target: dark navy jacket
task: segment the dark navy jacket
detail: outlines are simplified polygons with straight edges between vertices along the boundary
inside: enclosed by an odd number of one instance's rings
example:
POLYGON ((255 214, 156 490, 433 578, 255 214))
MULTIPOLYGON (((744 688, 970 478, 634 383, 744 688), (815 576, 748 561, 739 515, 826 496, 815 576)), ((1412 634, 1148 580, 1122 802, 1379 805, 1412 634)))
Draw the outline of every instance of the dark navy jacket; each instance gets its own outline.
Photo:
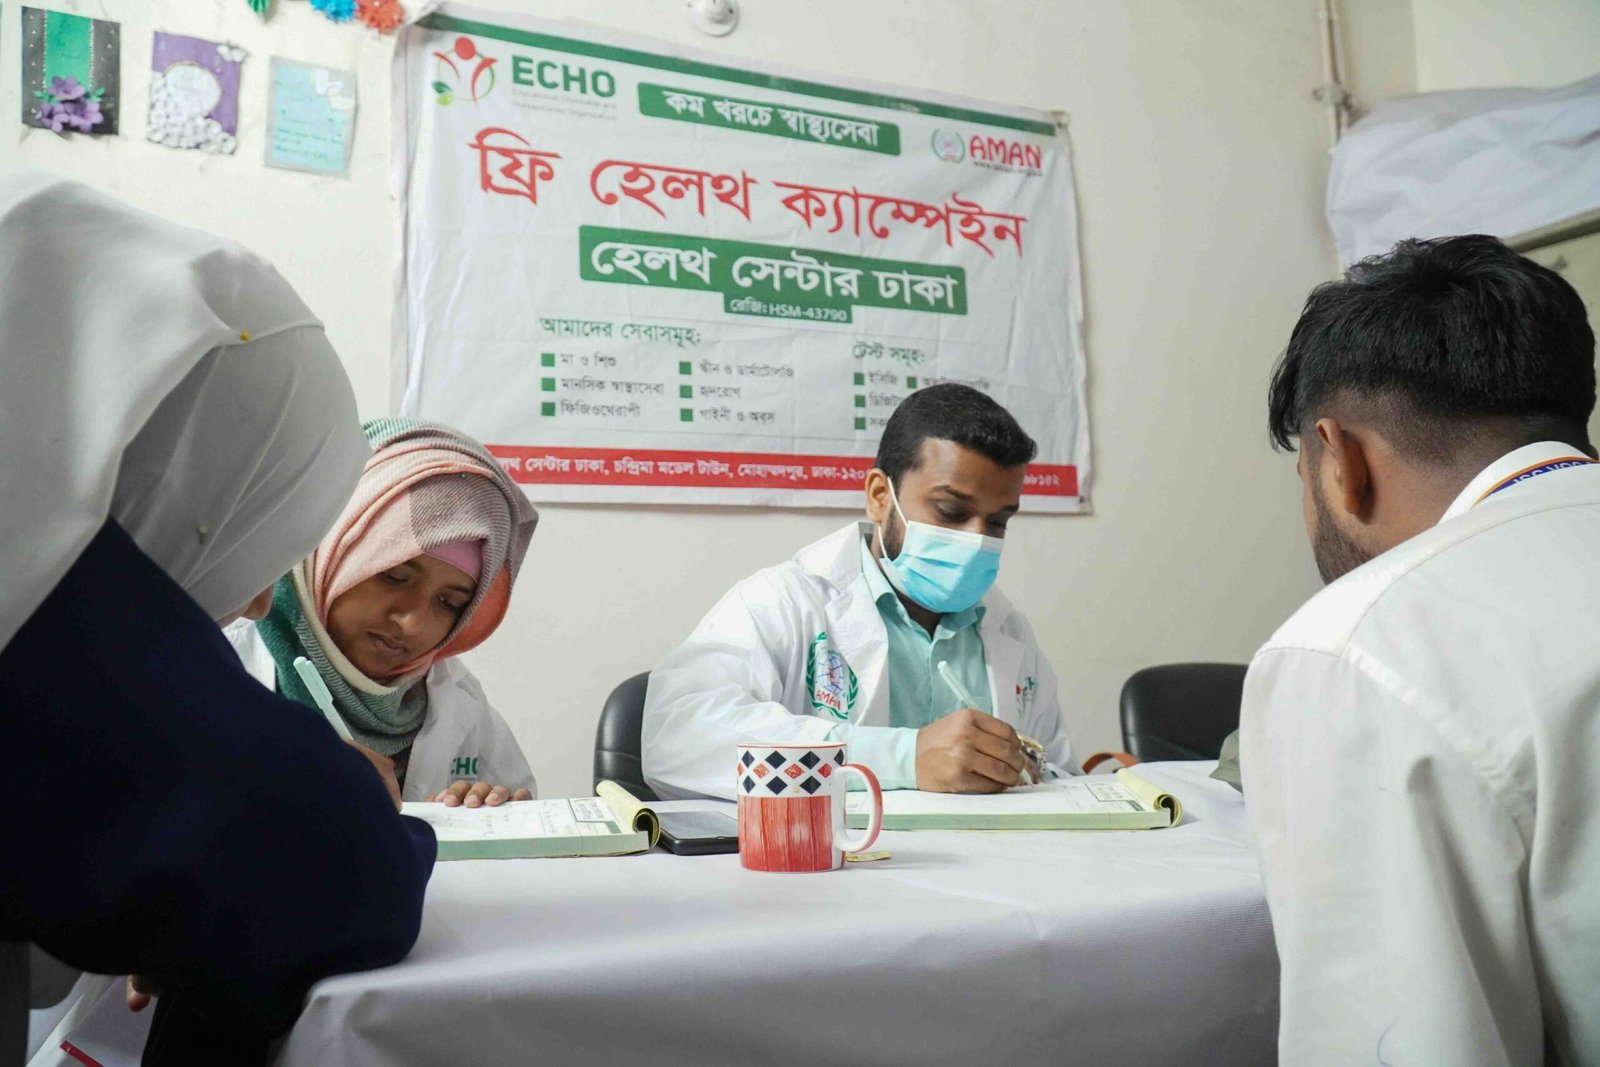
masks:
POLYGON ((234 1037, 268 1038, 290 1027, 310 984, 327 975, 397 963, 415 942, 436 846, 431 828, 398 814, 370 765, 317 716, 270 692, 248 675, 214 622, 113 523, 108 523, 0 655, 0 757, 12 786, 0 813, 0 940, 33 941, 64 962, 96 973, 147 975, 165 991, 152 1045, 186 1017, 207 1020, 234 1037))

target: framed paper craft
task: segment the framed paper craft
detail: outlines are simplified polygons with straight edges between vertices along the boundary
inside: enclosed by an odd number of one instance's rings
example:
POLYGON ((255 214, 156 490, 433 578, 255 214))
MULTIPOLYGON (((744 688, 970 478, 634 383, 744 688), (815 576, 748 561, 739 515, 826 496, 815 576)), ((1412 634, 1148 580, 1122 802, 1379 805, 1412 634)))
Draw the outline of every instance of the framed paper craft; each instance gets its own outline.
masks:
POLYGON ((120 24, 61 12, 23 7, 22 11, 21 120, 26 125, 59 133, 72 132, 111 135, 118 133, 120 105, 120 24))
POLYGON ((246 53, 234 45, 157 31, 154 36, 147 140, 177 149, 197 149, 216 154, 232 154, 237 147, 240 71, 246 53))
POLYGON ((348 170, 357 106, 356 78, 353 71, 333 69, 274 57, 272 61, 267 135, 266 164, 275 167, 321 174, 345 175, 348 170))

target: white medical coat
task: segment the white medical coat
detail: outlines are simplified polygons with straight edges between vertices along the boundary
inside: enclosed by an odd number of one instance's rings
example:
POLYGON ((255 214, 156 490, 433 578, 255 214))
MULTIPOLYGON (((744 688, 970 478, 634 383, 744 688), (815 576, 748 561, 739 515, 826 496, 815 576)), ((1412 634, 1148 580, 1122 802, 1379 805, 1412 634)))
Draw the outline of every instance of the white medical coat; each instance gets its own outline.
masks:
POLYGON ((1548 443, 1514 451, 1474 479, 1439 524, 1343 577, 1314 597, 1257 653, 1247 677, 1242 709, 1242 770, 1247 808, 1255 826, 1282 967, 1280 1057, 1284 1064, 1528 1065, 1549 1062, 1600 1063, 1600 665, 1600 465, 1557 470, 1508 487, 1474 507, 1474 501, 1503 478, 1577 449, 1548 443))
MULTIPOLYGON (((404 801, 425 801, 459 779, 529 790, 537 797, 536 779, 506 722, 489 704, 478 681, 455 657, 437 662, 425 676, 429 704, 423 725, 412 743, 402 795, 404 801)), ((252 622, 240 619, 223 630, 251 674, 269 688, 276 688, 276 665, 252 622)))
MULTIPOLYGON (((650 675, 641 736, 644 773, 648 783, 662 798, 734 797, 735 746, 742 742, 797 743, 845 740, 849 759, 871 767, 887 789, 915 787, 915 729, 889 726, 888 638, 882 618, 861 571, 860 543, 871 525, 856 522, 802 549, 792 560, 765 569, 736 585, 650 675)), ((983 599, 985 613, 978 626, 984 648, 995 716, 1045 745, 1054 773, 1071 773, 1075 763, 1057 701, 1057 676, 1040 651, 1030 625, 997 589, 983 599)))

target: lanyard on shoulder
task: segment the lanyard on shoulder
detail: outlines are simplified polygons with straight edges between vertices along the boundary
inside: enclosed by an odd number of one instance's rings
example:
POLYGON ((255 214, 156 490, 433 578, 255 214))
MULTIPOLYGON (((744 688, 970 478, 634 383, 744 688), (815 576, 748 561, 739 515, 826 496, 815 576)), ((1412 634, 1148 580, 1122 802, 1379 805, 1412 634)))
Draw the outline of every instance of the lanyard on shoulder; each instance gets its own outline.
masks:
POLYGON ((1579 466, 1595 464, 1600 461, 1584 456, 1570 456, 1552 460, 1545 461, 1512 474, 1488 489, 1474 501, 1474 508, 1490 497, 1509 487, 1553 471, 1579 466))

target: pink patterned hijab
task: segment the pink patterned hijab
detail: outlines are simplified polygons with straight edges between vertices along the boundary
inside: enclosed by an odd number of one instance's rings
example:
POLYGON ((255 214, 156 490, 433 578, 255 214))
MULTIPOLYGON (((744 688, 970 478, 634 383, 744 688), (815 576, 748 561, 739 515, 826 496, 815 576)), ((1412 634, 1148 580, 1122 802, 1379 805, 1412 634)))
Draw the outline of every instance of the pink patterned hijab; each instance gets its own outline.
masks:
POLYGON ((308 561, 309 608, 325 627, 332 602, 361 582, 424 553, 444 559, 477 578, 477 590, 454 627, 439 646, 402 667, 401 675, 418 675, 437 660, 464 652, 483 642, 499 625, 508 608, 511 589, 537 524, 537 512, 500 465, 480 444, 449 427, 406 419, 386 418, 367 423, 364 429, 374 449, 349 504, 308 561), (477 568, 460 556, 474 545, 479 553, 477 568))

